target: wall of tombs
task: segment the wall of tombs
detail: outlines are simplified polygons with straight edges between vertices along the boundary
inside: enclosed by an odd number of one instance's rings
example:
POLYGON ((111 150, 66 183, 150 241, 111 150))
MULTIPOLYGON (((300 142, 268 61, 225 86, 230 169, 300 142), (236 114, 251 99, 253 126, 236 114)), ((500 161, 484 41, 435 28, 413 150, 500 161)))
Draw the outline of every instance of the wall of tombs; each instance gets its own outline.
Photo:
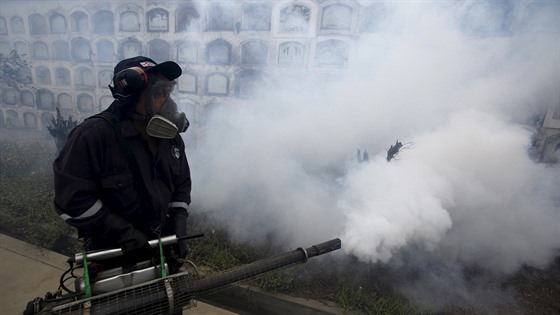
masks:
MULTIPOLYGON (((362 34, 377 32, 387 8, 383 1, 300 0, 296 1, 147 1, 47 1, 5 0, 1 2, 0 19, 0 53, 7 57, 13 49, 29 63, 18 72, 19 88, 4 86, 0 87, 0 129, 45 130, 58 106, 64 115, 81 120, 107 107, 113 99, 107 86, 111 81, 114 66, 119 60, 138 55, 146 55, 157 61, 173 60, 179 63, 184 71, 175 92, 175 98, 186 113, 195 129, 204 125, 206 113, 216 107, 242 102, 267 83, 272 73, 280 73, 310 80, 321 80, 344 72, 352 61, 354 47, 362 34)), ((462 16, 465 30, 481 36, 503 36, 516 29, 531 31, 550 31, 548 24, 532 21, 531 17, 547 9, 546 4, 532 2, 478 1, 469 6, 458 8, 456 13, 462 16), (481 11, 487 11, 502 18, 492 21, 478 20, 481 11)))

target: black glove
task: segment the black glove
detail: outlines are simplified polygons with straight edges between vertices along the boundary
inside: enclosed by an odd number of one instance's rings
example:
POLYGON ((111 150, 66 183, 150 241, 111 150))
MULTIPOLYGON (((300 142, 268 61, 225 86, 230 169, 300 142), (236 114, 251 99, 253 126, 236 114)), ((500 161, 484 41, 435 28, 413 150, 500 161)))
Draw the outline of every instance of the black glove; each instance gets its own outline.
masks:
MULTIPOLYGON (((188 214, 185 208, 171 208, 170 210, 171 216, 174 222, 174 232, 178 237, 182 237, 187 235, 187 220, 188 214)), ((179 240, 177 244, 178 253, 178 257, 183 260, 186 258, 188 251, 186 240, 179 240)))
POLYGON ((105 239, 119 244, 123 252, 124 256, 125 264, 130 264, 146 258, 150 256, 152 252, 151 246, 149 245, 147 236, 143 233, 135 228, 134 228, 132 224, 121 217, 113 213, 107 213, 101 220, 98 231, 100 231, 105 239))

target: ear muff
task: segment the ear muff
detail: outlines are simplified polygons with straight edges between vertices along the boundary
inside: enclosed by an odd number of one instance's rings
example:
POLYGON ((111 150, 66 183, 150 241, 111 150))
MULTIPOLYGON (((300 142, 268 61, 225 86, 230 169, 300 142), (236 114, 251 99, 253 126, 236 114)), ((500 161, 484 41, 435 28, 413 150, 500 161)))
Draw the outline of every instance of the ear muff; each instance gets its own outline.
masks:
POLYGON ((119 100, 123 102, 133 96, 140 94, 147 85, 148 81, 148 76, 142 68, 138 67, 132 67, 123 70, 114 75, 112 82, 112 87, 110 84, 109 86, 114 98, 119 100))

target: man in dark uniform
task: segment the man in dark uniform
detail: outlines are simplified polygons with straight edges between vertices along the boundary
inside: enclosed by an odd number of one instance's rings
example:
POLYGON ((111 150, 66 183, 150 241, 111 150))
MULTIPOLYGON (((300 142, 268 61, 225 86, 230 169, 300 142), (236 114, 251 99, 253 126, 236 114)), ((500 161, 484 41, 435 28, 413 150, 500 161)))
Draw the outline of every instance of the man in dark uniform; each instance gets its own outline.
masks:
MULTIPOLYGON (((183 140, 179 134, 187 129, 188 121, 170 96, 176 79, 182 74, 181 68, 174 62, 169 61, 158 64, 149 58, 139 56, 121 61, 115 66, 113 80, 110 86, 115 100, 103 113, 88 118, 72 131, 59 155, 53 164, 55 185, 55 208, 62 219, 78 229, 79 236, 85 238, 87 250, 122 247, 126 263, 149 251, 148 241, 159 236, 176 234, 180 236, 186 235, 187 208, 191 201, 191 178, 183 140)), ((176 248, 180 257, 184 259, 188 250, 183 242, 179 242, 176 248)))

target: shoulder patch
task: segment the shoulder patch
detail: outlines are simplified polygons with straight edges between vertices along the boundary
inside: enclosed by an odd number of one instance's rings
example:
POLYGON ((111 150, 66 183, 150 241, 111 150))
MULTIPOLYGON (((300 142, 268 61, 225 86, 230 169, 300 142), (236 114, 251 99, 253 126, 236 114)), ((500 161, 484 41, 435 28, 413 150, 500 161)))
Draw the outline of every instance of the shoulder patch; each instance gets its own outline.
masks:
POLYGON ((180 151, 179 146, 175 145, 173 147, 172 145, 171 151, 172 155, 174 158, 179 159, 181 155, 180 156, 180 151))

